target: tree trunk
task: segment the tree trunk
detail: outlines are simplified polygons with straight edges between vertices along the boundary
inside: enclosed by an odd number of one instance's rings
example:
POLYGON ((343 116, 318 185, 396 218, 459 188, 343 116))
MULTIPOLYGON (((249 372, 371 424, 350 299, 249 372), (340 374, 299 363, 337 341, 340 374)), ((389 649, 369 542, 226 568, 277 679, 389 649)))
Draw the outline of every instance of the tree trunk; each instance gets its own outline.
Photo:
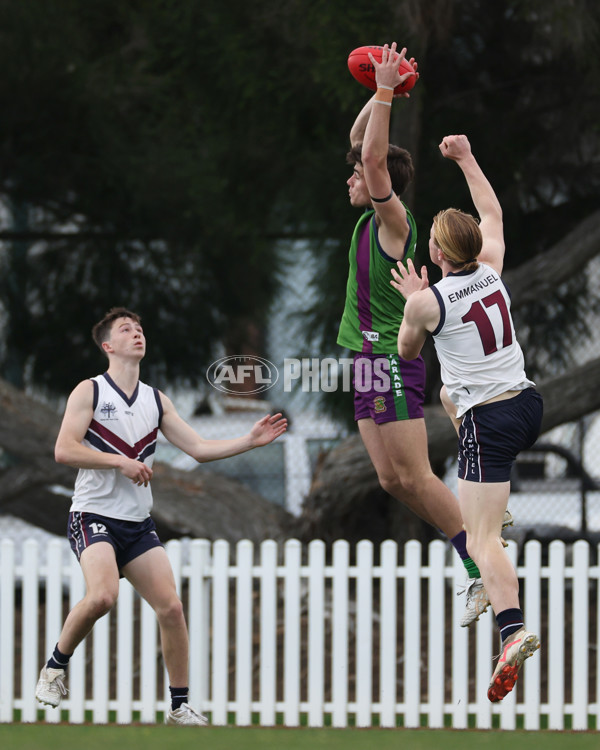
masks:
MULTIPOLYGON (((233 542, 245 537, 257 541, 294 535, 305 539, 317 537, 331 539, 343 536, 348 539, 371 538, 422 538, 431 532, 415 516, 381 490, 374 470, 360 439, 357 435, 347 440, 322 459, 300 519, 294 519, 282 508, 253 493, 245 486, 221 475, 201 469, 196 472, 179 472, 167 466, 155 465, 153 516, 164 539, 187 534, 211 539, 224 538, 233 542)), ((54 462, 53 447, 61 420, 54 410, 0 379, 0 467, 0 513, 12 514, 55 533, 63 534, 75 471, 54 462)), ((546 253, 503 275, 513 295, 513 309, 542 298, 581 269, 600 252, 600 211, 596 211, 546 253)), ((538 385, 545 402, 543 431, 577 419, 600 408, 600 358, 538 385)), ((428 406, 426 412, 430 460, 438 472, 446 458, 456 452, 456 436, 441 406, 428 406)))
MULTIPOLYGON (((70 498, 77 470, 54 462, 54 444, 60 425, 60 417, 50 408, 0 379, 0 447, 4 453, 0 453, 0 514, 10 514, 59 535, 65 535, 70 498)), ((184 536, 213 539, 222 538, 234 543, 243 538, 258 542, 268 538, 280 540, 288 537, 293 519, 285 510, 248 489, 245 485, 203 467, 191 472, 180 471, 155 461, 152 485, 154 500, 152 515, 162 540, 184 536)))
MULTIPOLYGON (((298 523, 298 536, 306 540, 316 537, 328 539, 341 535, 353 542, 366 537, 378 542, 391 537, 400 541, 411 538, 423 538, 431 533, 430 528, 402 505, 381 490, 376 475, 360 437, 356 435, 349 438, 323 458, 318 468, 298 523)), ((502 275, 511 291, 513 310, 549 296, 559 285, 584 269, 587 263, 600 254, 600 211, 596 211, 545 253, 502 275)), ((600 408, 600 358, 570 370, 567 374, 540 383, 538 389, 544 398, 543 431, 580 418, 600 408)), ((447 458, 457 452, 456 434, 443 408, 437 405, 425 408, 430 462, 436 473, 440 474, 447 458)))
MULTIPOLYGON (((239 483, 204 468, 193 472, 178 471, 157 461, 153 483, 154 504, 153 515, 163 539, 186 535, 211 539, 224 538, 233 543, 245 537, 257 542, 267 538, 282 539, 292 535, 306 539, 318 537, 330 542, 341 535, 351 541, 367 537, 374 540, 419 538, 426 540, 432 531, 381 489, 371 462, 359 436, 352 436, 322 458, 299 520, 239 483)), ((3 417, 0 423, 0 447, 4 450, 0 479, 0 513, 13 515, 33 523, 53 533, 64 534, 75 470, 56 463, 53 458, 53 446, 61 419, 53 410, 0 379, 0 405, 3 417)), ((600 362, 599 358, 568 373, 538 385, 545 402, 543 431, 581 417, 600 408, 600 362)), ((441 406, 428 406, 426 412, 430 459, 433 466, 439 466, 456 451, 456 435, 441 406)))
MULTIPOLYGON (((558 286, 583 270, 588 262, 600 255, 600 209, 589 216, 567 235, 559 240, 552 248, 519 266, 503 273, 503 279, 511 291, 512 299, 511 306, 513 310, 549 297, 558 286)), ((507 253, 510 254, 512 248, 507 248, 507 253)))
MULTIPOLYGON (((359 434, 349 438, 323 457, 315 475, 310 493, 306 499, 298 523, 298 536, 305 540, 316 537, 328 540, 340 535, 352 542, 367 538, 377 542, 392 537, 402 542, 413 537, 425 541, 432 532, 428 526, 380 488, 376 474, 359 434)), ((568 374, 540 383, 538 389, 544 399, 543 431, 577 419, 600 408, 600 357, 573 370, 568 374)), ((430 460, 434 469, 443 467, 445 460, 457 451, 456 434, 442 406, 427 406, 425 410, 430 460)))

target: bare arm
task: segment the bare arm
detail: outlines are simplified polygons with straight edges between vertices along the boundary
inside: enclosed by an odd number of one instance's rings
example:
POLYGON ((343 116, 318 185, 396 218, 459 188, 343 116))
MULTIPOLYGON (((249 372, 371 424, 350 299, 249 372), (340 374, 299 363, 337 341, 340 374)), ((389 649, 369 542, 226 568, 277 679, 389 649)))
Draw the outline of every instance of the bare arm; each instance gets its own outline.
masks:
POLYGON ((404 315, 398 334, 398 352, 401 357, 408 360, 414 359, 420 354, 429 332, 434 329, 432 322, 437 314, 439 320, 439 307, 436 311, 437 302, 431 290, 427 289, 416 293, 410 297, 405 306, 404 315))
POLYGON ((492 187, 472 153, 470 143, 465 135, 453 135, 444 137, 439 146, 441 152, 444 157, 455 161, 461 169, 467 182, 475 208, 480 218, 480 227, 483 239, 482 249, 478 260, 491 266, 501 275, 505 251, 503 228, 503 219, 501 206, 492 187))
POLYGON ((358 115, 350 131, 350 142, 352 148, 364 140, 365 131, 368 123, 372 108, 375 94, 373 95, 364 106, 358 115))
MULTIPOLYGON (((398 259, 404 257, 406 243, 409 233, 406 210, 400 199, 392 190, 392 183, 387 166, 391 112, 391 102, 380 101, 377 93, 370 102, 371 108, 365 130, 361 156, 366 184, 376 212, 380 243, 385 252, 391 257, 398 259)), ((406 49, 396 52, 396 42, 389 47, 385 45, 382 52, 382 63, 377 63, 371 54, 371 61, 375 68, 377 85, 384 91, 392 90, 410 74, 400 76, 398 68, 406 53, 406 49)))
POLYGON ((81 381, 72 392, 68 399, 62 423, 55 445, 55 460, 59 463, 82 469, 116 469, 137 484, 147 485, 152 476, 152 469, 141 462, 121 455, 94 450, 82 444, 93 417, 93 384, 91 380, 81 381))
MULTIPOLYGON (((364 140, 366 128, 372 111, 375 94, 367 102, 359 113, 350 131, 350 143, 353 148, 364 140)), ((409 61, 413 68, 418 79, 417 69, 418 65, 412 57, 409 61)), ((394 98, 410 98, 410 93, 397 94, 394 98)), ((398 82, 405 81, 409 74, 404 74, 398 77, 398 82)), ((398 67, 400 63, 400 57, 398 57, 398 67)))
POLYGON ((428 333, 434 330, 439 321, 440 314, 438 302, 429 288, 427 269, 423 266, 420 278, 411 259, 408 259, 406 268, 401 262, 396 263, 398 270, 391 268, 392 278, 391 285, 399 291, 406 299, 403 319, 398 334, 398 352, 401 357, 408 360, 414 359, 419 355, 424 344, 428 333))
POLYGON ((161 393, 161 399, 163 406, 163 417, 161 423, 161 430, 168 441, 200 463, 212 461, 233 456, 270 443, 286 431, 287 427, 287 421, 281 414, 267 415, 255 423, 249 433, 241 437, 222 440, 211 440, 203 438, 178 414, 170 399, 161 393))

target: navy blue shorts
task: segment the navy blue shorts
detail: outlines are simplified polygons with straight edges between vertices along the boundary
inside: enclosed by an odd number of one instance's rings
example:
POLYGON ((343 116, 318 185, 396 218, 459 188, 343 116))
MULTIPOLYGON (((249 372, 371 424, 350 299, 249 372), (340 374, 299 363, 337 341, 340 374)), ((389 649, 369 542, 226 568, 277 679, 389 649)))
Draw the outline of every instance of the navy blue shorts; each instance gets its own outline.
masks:
POLYGON ((404 360, 397 354, 361 354, 355 354, 353 365, 353 376, 355 421, 371 417, 377 425, 388 422, 424 418, 423 408, 425 393, 425 382, 426 378, 425 363, 421 356, 411 360, 404 360))
POLYGON ((92 544, 99 542, 107 542, 111 544, 115 551, 117 565, 120 570, 131 561, 153 547, 163 546, 158 536, 154 522, 150 516, 142 522, 125 521, 92 513, 76 511, 69 513, 68 529, 67 536, 73 551, 79 561, 83 551, 92 544))
POLYGON ((531 387, 512 398, 474 407, 464 414, 459 431, 458 477, 464 480, 483 483, 505 482, 510 480, 511 470, 519 452, 530 448, 536 440, 540 433, 543 410, 543 401, 541 395, 531 387))

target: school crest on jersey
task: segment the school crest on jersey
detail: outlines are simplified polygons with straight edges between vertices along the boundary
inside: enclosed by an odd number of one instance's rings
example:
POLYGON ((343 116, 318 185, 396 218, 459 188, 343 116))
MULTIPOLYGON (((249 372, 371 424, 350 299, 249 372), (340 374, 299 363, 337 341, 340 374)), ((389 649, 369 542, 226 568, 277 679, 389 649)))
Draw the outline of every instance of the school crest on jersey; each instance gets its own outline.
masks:
POLYGON ((119 419, 116 415, 117 411, 116 406, 111 402, 107 402, 105 401, 100 409, 102 415, 101 420, 104 421, 119 419))

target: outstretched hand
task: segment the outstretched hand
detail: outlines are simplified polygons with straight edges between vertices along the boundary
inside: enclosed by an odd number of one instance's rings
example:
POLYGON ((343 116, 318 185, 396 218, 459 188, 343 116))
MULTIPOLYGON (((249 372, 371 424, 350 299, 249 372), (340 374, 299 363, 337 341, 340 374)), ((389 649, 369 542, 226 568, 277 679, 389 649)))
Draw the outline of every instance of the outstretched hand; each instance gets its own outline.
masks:
MULTIPOLYGON (((376 81, 377 85, 386 86, 394 89, 399 85, 413 75, 419 77, 417 70, 418 65, 413 57, 408 61, 414 72, 408 72, 400 75, 399 71, 399 67, 406 54, 407 49, 403 48, 399 53, 397 50, 397 43, 394 41, 391 45, 385 44, 382 51, 382 58, 380 64, 369 52, 369 58, 374 67, 376 81)), ((410 97, 409 93, 394 94, 395 97, 410 97)))
POLYGON ((420 291, 429 287, 428 273, 426 266, 422 266, 420 277, 414 266, 413 262, 409 257, 406 268, 401 260, 397 262, 397 271, 394 267, 390 268, 393 279, 389 283, 407 299, 413 293, 420 291))
POLYGON ((272 416, 267 415, 255 423, 250 432, 254 447, 258 447, 266 445, 270 443, 282 434, 287 430, 287 419, 279 413, 272 416))

